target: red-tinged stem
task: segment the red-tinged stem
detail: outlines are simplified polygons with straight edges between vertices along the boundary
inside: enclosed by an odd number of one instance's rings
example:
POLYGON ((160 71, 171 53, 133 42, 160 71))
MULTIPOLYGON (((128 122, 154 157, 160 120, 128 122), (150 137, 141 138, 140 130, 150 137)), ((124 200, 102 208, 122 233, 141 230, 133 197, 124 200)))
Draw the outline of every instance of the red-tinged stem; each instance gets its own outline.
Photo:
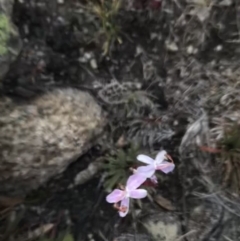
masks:
POLYGON ((126 212, 127 211, 127 207, 123 206, 119 206, 116 202, 113 207, 119 211, 122 212, 126 212))
POLYGON ((172 162, 173 164, 174 162, 171 156, 167 154, 166 153, 166 158, 172 162))
POLYGON ((121 184, 117 185, 119 186, 119 189, 124 190, 125 190, 125 187, 121 184))
POLYGON ((218 153, 221 153, 222 151, 222 150, 210 147, 206 146, 200 146, 200 148, 199 146, 200 150, 211 153, 216 153, 214 154, 218 153))

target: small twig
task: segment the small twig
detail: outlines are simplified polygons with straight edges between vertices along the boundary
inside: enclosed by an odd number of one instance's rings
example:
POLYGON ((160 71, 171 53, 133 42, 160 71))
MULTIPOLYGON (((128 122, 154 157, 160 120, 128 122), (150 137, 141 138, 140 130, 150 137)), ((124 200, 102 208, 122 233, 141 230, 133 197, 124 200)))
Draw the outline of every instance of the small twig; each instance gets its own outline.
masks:
POLYGON ((105 241, 109 241, 108 240, 101 231, 102 230, 98 230, 98 233, 100 237, 101 238, 105 241))
POLYGON ((131 202, 131 207, 132 213, 133 221, 134 235, 135 233, 134 237, 134 241, 138 241, 136 239, 137 234, 137 230, 136 221, 137 223, 136 219, 137 221, 136 216, 135 209, 133 205, 133 202, 131 202))
POLYGON ((231 239, 230 238, 225 236, 224 234, 223 237, 224 238, 228 241, 235 241, 231 239))
POLYGON ((62 215, 63 217, 63 212, 60 212, 60 213, 57 218, 57 220, 55 224, 52 229, 51 235, 50 236, 53 240, 55 236, 56 238, 56 233, 57 227, 60 223, 62 215))

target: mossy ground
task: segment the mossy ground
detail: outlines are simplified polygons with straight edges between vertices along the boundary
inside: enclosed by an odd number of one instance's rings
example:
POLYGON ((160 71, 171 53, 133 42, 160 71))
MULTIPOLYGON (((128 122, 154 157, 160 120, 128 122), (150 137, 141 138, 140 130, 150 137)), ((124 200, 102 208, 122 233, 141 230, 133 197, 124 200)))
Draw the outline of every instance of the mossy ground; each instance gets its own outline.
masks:
POLYGON ((11 31, 11 25, 8 16, 5 15, 7 14, 1 13, 0 14, 0 54, 1 56, 5 55, 8 51, 8 50, 7 46, 11 31))

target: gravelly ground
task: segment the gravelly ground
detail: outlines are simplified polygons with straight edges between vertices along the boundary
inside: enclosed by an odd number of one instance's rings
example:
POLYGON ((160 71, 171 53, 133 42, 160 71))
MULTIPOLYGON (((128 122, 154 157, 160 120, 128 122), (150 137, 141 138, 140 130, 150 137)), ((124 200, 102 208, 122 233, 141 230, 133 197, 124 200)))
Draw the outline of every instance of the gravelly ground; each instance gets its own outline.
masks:
MULTIPOLYGON (((102 55, 103 38, 98 37, 96 41, 92 41, 100 27, 99 19, 85 9, 86 1, 30 1, 25 0, 16 2, 13 17, 18 27, 25 44, 22 52, 3 82, 4 91, 8 94, 18 95, 24 98, 32 98, 42 91, 57 86, 70 86, 86 90, 93 94, 97 100, 109 113, 110 122, 118 131, 110 132, 111 140, 116 141, 123 133, 126 138, 142 144, 142 150, 155 151, 161 148, 167 149, 176 161, 177 167, 174 174, 164 179, 158 192, 173 202, 177 209, 166 214, 173 213, 177 216, 176 223, 180 221, 181 234, 191 233, 185 237, 188 241, 201 240, 240 240, 236 226, 238 220, 238 192, 221 186, 222 172, 218 161, 219 157, 214 154, 200 151, 198 146, 207 146, 216 147, 217 140, 223 132, 223 122, 232 125, 238 122, 239 112, 239 45, 240 7, 237 1, 226 0, 218 1, 191 0, 187 1, 150 1, 130 1, 123 6, 115 20, 121 31, 122 44, 114 43, 108 57, 102 55), (129 93, 136 95, 139 102, 127 109, 125 103, 129 93)), ((111 240, 123 232, 138 233, 147 233, 145 229, 138 222, 137 229, 133 224, 131 216, 122 221, 115 212, 104 200, 106 194, 102 191, 100 179, 101 175, 84 185, 69 189, 75 175, 103 153, 99 149, 92 150, 73 165, 59 178, 48 183, 47 187, 32 194, 29 199, 40 196, 34 204, 28 205, 25 220, 26 225, 44 222, 59 222, 58 231, 67 227, 71 219, 73 232, 77 240, 93 239, 98 240, 111 240)), ((138 219, 142 220, 147 215, 163 212, 159 207, 146 201, 142 214, 138 219)))

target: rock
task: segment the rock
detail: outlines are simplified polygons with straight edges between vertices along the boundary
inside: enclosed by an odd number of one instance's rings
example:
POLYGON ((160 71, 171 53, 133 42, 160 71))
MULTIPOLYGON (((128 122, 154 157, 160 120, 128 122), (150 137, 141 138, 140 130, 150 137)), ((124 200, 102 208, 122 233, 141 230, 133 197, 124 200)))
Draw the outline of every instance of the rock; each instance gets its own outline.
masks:
POLYGON ((98 67, 96 59, 92 59, 90 60, 90 64, 92 68, 93 69, 97 69, 98 67))
POLYGON ((88 181, 96 175, 97 173, 102 167, 103 161, 102 163, 102 156, 95 161, 89 164, 89 166, 84 170, 77 174, 75 178, 74 179, 74 186, 83 184, 88 181))
POLYGON ((136 52, 135 55, 136 57, 140 55, 144 52, 141 46, 138 45, 136 48, 136 52))
POLYGON ((0 79, 6 74, 9 69, 10 64, 15 60, 21 50, 22 44, 18 31, 16 27, 13 23, 11 19, 12 9, 14 1, 15 0, 0 0, 0 54, 0 79))
POLYGON ((219 46, 216 46, 214 50, 217 52, 218 52, 222 51, 223 47, 222 45, 217 45, 219 46))
POLYGON ((203 22, 204 22, 209 18, 210 14, 210 7, 209 7, 204 4, 202 5, 195 5, 194 10, 193 8, 190 12, 190 16, 191 15, 197 16, 200 21, 203 22))
POLYGON ((113 241, 136 241, 134 240, 141 241, 150 241, 152 240, 151 237, 147 236, 149 235, 143 234, 135 234, 125 233, 127 234, 122 234, 119 236, 113 239, 113 241))
POLYGON ((233 1, 231 0, 223 0, 218 4, 221 6, 228 7, 232 5, 233 3, 233 1))
POLYGON ((157 38, 158 38, 158 34, 153 32, 150 34, 150 39, 153 40, 157 38))
POLYGON ((174 42, 166 41, 165 44, 168 51, 173 52, 177 52, 178 51, 178 47, 176 43, 174 42))
POLYGON ((75 89, 67 88, 69 89, 58 89, 44 94, 36 98, 29 103, 17 103, 10 99, 5 97, 0 100, 0 164, 0 193, 11 195, 25 196, 29 191, 39 187, 52 177, 64 171, 69 164, 75 160, 85 152, 92 146, 93 142, 102 132, 106 122, 105 116, 100 107, 89 94, 75 89))
POLYGON ((181 226, 180 222, 176 216, 170 213, 166 212, 163 212, 156 214, 149 217, 145 220, 143 222, 144 225, 153 238, 158 241, 174 241, 178 239, 180 237, 181 233, 181 226))
POLYGON ((58 4, 64 4, 64 0, 58 0, 58 4))

